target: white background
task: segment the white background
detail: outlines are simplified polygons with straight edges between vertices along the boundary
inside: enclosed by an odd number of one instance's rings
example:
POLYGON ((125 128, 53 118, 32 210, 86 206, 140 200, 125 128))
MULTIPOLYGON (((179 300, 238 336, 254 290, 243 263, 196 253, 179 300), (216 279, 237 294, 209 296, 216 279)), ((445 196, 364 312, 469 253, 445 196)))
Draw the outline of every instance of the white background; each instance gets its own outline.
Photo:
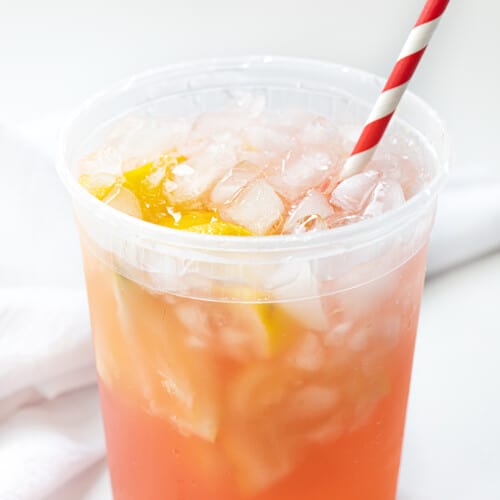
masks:
MULTIPOLYGON (((57 112, 65 113, 93 92, 131 73, 176 61, 226 54, 269 53, 320 58, 357 66, 386 76, 423 2, 419 0, 121 0, 105 1, 37 0, 0 0, 0 122, 24 122, 57 112)), ((500 292, 500 257, 496 255, 433 280, 426 287, 416 359, 400 488, 400 500, 498 500, 500 496, 500 422, 499 383, 500 330, 497 315, 500 292)), ((453 0, 410 87, 433 105, 448 123, 454 142, 456 168, 489 170, 490 174, 500 177, 497 147, 499 132, 500 90, 500 3, 494 0, 453 0)), ((59 500, 108 499, 105 469, 102 464, 82 477, 77 485, 61 493, 59 500)))
MULTIPOLYGON (((170 62, 215 55, 257 53, 265 52, 326 59, 363 68, 382 75, 388 74, 408 31, 419 13, 424 0, 78 0, 0 0, 0 116, 18 120, 37 114, 74 106, 89 94, 131 73, 170 62)), ((500 84, 499 50, 500 46, 500 3, 495 0, 451 0, 448 10, 410 87, 434 106, 448 123, 455 142, 456 165, 498 169, 498 155, 494 154, 499 132, 500 100, 497 95, 500 84)))

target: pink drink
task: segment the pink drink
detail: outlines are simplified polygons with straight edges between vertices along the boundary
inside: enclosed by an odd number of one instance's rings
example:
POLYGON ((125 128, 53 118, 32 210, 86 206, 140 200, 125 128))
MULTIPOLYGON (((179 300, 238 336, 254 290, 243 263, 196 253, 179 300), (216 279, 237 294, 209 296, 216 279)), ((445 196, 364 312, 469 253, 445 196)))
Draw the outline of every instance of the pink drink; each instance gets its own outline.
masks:
MULTIPOLYGON (((434 152, 415 130, 398 122, 365 171, 337 185, 337 176, 361 124, 347 120, 358 108, 342 95, 304 94, 270 84, 266 91, 222 93, 220 100, 194 90, 196 107, 210 110, 181 116, 136 116, 115 123, 78 163, 81 183, 100 201, 87 197, 76 210, 80 226, 113 490, 116 499, 265 500, 339 499, 346 500, 388 500, 395 496, 408 387, 424 272, 427 237, 432 220, 434 196, 439 169, 434 152), (331 118, 317 110, 323 99, 335 111, 331 118), (283 104, 293 96, 303 106, 283 104)), ((258 71, 273 71, 264 61, 258 71)))

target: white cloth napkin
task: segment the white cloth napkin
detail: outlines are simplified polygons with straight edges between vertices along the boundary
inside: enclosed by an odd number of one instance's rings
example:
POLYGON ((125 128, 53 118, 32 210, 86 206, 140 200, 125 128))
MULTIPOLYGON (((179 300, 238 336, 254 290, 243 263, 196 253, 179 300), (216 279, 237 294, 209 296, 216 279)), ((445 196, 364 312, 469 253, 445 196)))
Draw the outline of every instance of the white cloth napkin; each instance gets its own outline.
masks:
MULTIPOLYGON (((88 315, 76 232, 68 198, 56 176, 50 156, 20 135, 0 126, 0 227, 1 231, 0 258, 0 500, 26 500, 51 499, 54 491, 64 483, 69 481, 104 455, 104 444, 100 421, 88 315)), ((47 134, 49 127, 43 127, 48 144, 53 144, 47 134)))
POLYGON ((428 276, 433 275, 500 248, 500 175, 496 175, 471 168, 471 171, 463 171, 453 172, 449 182, 439 199, 437 214, 430 242, 427 271, 428 276))
MULTIPOLYGON (((52 498, 55 492, 105 455, 95 383, 90 332, 77 237, 73 223, 69 200, 53 169, 53 154, 59 121, 58 117, 25 125, 20 134, 0 127, 0 223, 1 233, 0 258, 0 500, 34 500, 52 498)), ((429 255, 429 272, 436 273, 500 247, 500 180, 472 172, 456 176, 442 195, 429 255)))

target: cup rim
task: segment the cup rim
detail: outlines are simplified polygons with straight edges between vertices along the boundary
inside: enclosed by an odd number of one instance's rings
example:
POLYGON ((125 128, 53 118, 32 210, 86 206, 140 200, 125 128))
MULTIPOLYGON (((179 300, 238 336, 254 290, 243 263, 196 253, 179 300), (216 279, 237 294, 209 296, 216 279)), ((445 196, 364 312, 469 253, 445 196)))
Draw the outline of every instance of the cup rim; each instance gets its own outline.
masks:
POLYGON ((102 203, 81 186, 68 167, 66 160, 66 146, 71 130, 85 112, 110 97, 161 75, 187 73, 197 69, 201 72, 216 69, 246 68, 254 64, 284 64, 297 67, 348 72, 362 79, 375 79, 382 86, 385 80, 378 75, 354 67, 318 59, 263 54, 234 57, 205 58, 186 62, 170 64, 132 75, 90 96, 73 113, 60 132, 56 163, 56 171, 73 199, 109 223, 136 233, 145 244, 149 241, 153 246, 166 245, 207 251, 244 253, 263 252, 270 253, 340 246, 345 249, 364 242, 371 242, 393 232, 410 221, 432 204, 445 182, 448 175, 450 158, 450 139, 443 121, 428 103, 410 91, 405 91, 405 98, 414 101, 441 129, 444 140, 444 161, 436 162, 437 168, 435 176, 428 185, 400 207, 376 217, 328 230, 297 234, 254 236, 239 236, 207 235, 160 226, 131 216, 102 203))

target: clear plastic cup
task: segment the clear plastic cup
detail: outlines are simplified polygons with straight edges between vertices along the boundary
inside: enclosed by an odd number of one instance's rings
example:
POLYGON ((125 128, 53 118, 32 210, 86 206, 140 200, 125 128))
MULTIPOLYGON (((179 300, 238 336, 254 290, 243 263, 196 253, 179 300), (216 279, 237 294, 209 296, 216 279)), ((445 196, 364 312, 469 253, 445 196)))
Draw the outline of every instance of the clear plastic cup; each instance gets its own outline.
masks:
POLYGON ((395 497, 414 344, 425 269, 427 243, 435 212, 436 198, 447 173, 448 138, 435 111, 411 93, 405 94, 394 125, 409 135, 433 174, 430 184, 400 208, 373 219, 327 231, 285 236, 245 237, 203 235, 156 226, 110 208, 87 193, 76 181, 77 160, 96 147, 116 120, 131 116, 184 116, 221 108, 238 90, 263 93, 271 109, 298 108, 329 116, 335 123, 358 125, 363 122, 383 83, 379 77, 354 69, 324 62, 266 56, 209 60, 171 66, 136 76, 94 97, 83 106, 64 133, 58 170, 72 197, 83 251, 110 471, 115 500, 240 500, 328 500, 387 500, 395 497))

